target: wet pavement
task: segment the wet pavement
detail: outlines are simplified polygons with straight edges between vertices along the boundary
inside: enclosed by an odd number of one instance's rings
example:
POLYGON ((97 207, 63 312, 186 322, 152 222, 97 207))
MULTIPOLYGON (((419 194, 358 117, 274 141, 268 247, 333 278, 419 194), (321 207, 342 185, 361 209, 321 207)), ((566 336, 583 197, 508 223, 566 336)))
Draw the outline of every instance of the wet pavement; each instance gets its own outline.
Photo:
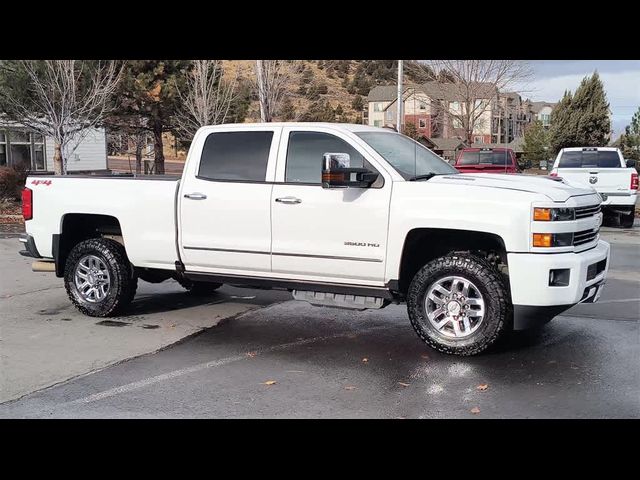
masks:
MULTIPOLYGON (((410 418, 640 418, 640 257, 637 243, 613 243, 610 277, 599 304, 577 306, 552 321, 542 332, 517 334, 497 351, 471 358, 453 357, 437 353, 423 344, 411 329, 404 306, 391 306, 379 311, 359 312, 313 307, 301 302, 286 301, 239 315, 158 353, 142 356, 0 406, 0 417, 145 417, 410 418)), ((256 299, 263 303, 280 300, 275 292, 255 291, 256 299)))

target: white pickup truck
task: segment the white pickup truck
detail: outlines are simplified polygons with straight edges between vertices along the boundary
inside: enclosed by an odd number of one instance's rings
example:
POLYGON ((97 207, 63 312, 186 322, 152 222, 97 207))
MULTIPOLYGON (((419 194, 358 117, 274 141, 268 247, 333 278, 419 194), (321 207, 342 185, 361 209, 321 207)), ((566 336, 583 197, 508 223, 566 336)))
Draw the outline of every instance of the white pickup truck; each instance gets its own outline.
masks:
POLYGON ((574 183, 592 186, 603 197, 602 208, 604 214, 613 214, 619 216, 620 225, 625 228, 629 228, 633 226, 638 195, 638 174, 636 170, 634 160, 625 160, 620 150, 612 147, 573 147, 561 149, 557 156, 552 169, 550 175, 564 178, 574 183))
POLYGON ((445 353, 468 355, 480 353, 510 331, 540 325, 577 303, 597 301, 605 281, 609 262, 609 244, 599 239, 601 197, 590 187, 577 188, 560 179, 519 175, 461 174, 421 144, 390 130, 358 125, 313 123, 228 124, 201 128, 194 137, 181 178, 118 176, 30 176, 23 194, 23 212, 26 222, 23 255, 35 257, 34 270, 53 271, 64 280, 70 299, 81 312, 94 317, 120 314, 134 297, 138 279, 156 283, 172 277, 193 292, 211 292, 222 284, 291 290, 294 298, 316 305, 359 309, 384 307, 390 303, 406 302, 411 323, 425 343, 445 353))

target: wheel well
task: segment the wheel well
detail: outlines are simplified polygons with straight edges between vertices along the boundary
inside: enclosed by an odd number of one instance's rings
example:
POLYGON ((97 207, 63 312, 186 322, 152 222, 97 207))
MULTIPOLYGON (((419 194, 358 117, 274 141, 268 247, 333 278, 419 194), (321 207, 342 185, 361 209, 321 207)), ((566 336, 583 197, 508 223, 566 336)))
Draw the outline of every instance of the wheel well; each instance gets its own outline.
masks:
POLYGON ((454 251, 465 251, 476 252, 496 265, 507 265, 506 249, 503 239, 498 235, 484 232, 450 229, 435 229, 422 228, 411 230, 406 237, 400 264, 399 289, 403 296, 407 292, 411 281, 417 271, 429 261, 454 251))
POLYGON ((91 238, 108 237, 119 237, 122 243, 122 230, 118 219, 112 216, 95 214, 65 214, 62 220, 61 234, 54 237, 54 256, 56 268, 56 275, 61 278, 64 274, 64 269, 68 255, 75 245, 83 241, 91 238))

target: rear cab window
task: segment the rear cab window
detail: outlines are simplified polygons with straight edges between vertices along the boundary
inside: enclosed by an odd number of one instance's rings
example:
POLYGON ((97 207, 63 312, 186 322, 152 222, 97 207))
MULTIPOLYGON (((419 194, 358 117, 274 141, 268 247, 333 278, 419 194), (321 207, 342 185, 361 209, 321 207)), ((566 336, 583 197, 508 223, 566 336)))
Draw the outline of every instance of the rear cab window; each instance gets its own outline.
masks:
POLYGON ((482 150, 480 151, 463 151, 457 163, 459 165, 508 165, 512 164, 509 152, 505 150, 505 151, 482 150))
POLYGON ((581 150, 583 151, 566 151, 562 153, 558 164, 558 168, 623 168, 617 151, 581 150))

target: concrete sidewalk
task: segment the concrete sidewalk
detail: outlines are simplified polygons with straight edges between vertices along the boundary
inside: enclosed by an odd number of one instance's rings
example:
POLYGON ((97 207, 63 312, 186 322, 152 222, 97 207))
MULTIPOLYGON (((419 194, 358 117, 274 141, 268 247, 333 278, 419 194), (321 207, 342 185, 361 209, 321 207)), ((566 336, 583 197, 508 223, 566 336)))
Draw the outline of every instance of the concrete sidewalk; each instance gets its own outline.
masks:
MULTIPOLYGON (((226 287, 210 296, 197 298, 187 294, 174 280, 154 285, 140 281, 137 296, 127 315, 119 318, 102 319, 83 316, 73 307, 66 294, 62 280, 49 273, 32 273, 30 266, 31 260, 17 255, 20 245, 17 239, 0 239, 0 262, 2 274, 0 278, 0 402, 16 399, 26 394, 140 355, 156 351, 204 329, 215 325, 222 319, 234 316, 269 302, 265 297, 257 298, 254 292, 226 287)), ((282 292, 282 299, 291 297, 282 292)))

